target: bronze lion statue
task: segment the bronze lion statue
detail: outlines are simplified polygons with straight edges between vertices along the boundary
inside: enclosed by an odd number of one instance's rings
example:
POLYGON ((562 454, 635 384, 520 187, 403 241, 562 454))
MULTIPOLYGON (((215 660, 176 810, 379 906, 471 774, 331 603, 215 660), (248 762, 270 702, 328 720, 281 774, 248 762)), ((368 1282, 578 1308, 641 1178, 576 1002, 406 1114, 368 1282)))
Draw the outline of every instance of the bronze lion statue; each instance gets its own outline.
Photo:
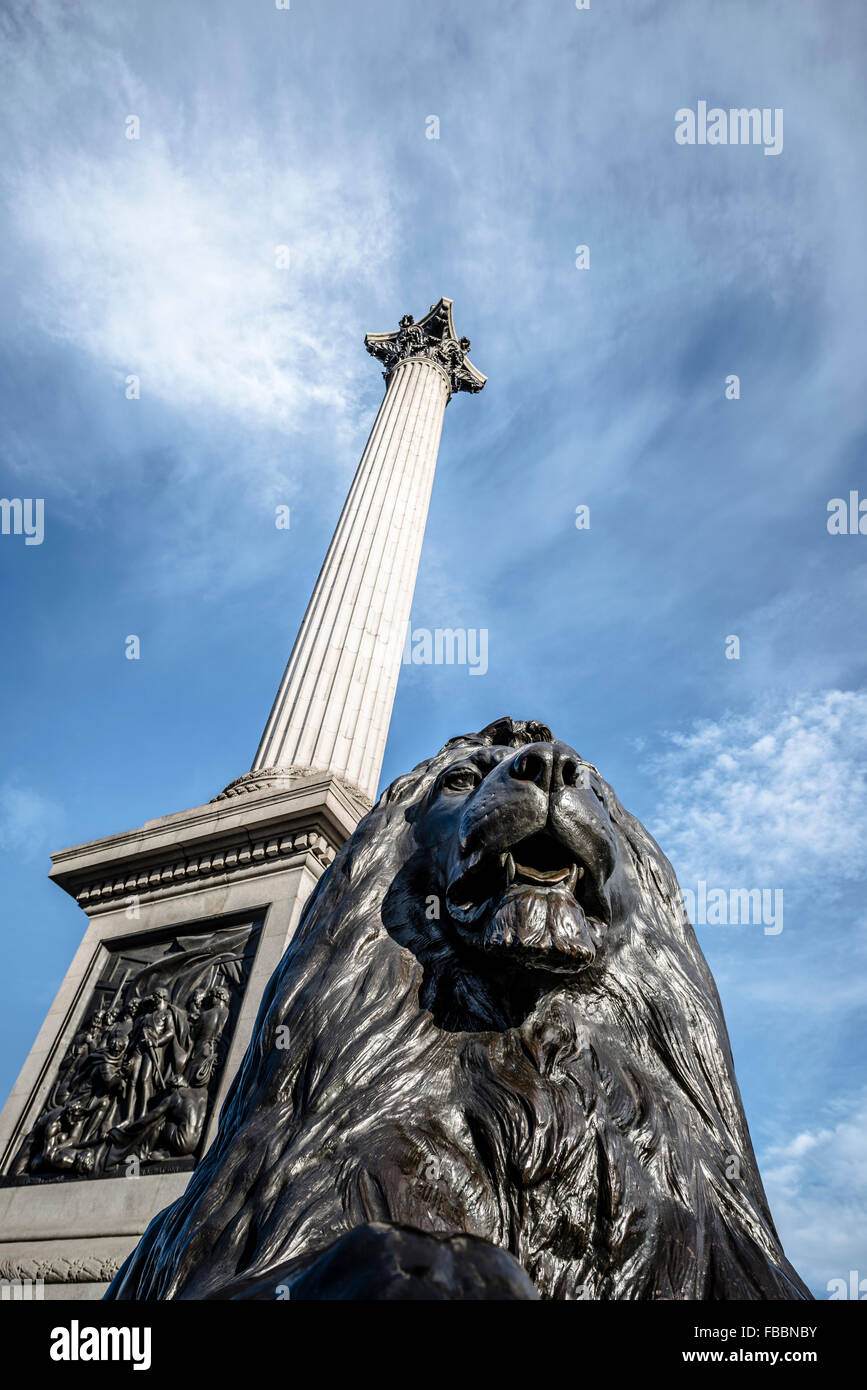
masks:
POLYGON ((389 786, 325 873, 306 906, 303 921, 265 992, 250 1045, 223 1108, 217 1137, 179 1200, 155 1218, 105 1296, 114 1299, 237 1298, 808 1299, 811 1295, 783 1254, 766 1201, 740 1097, 718 993, 682 905, 675 874, 657 845, 592 766, 538 722, 504 719, 456 740, 389 786))

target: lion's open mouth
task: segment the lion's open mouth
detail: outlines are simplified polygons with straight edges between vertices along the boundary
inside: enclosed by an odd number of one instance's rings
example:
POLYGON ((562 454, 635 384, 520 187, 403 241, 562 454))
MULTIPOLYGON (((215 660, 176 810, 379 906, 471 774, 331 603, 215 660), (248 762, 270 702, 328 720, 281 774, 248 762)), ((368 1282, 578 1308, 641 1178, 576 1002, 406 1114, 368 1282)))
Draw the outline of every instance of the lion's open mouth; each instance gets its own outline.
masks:
POLYGON ((529 888, 541 893, 550 890, 569 893, 588 917, 601 918, 604 913, 593 875, 585 864, 558 838, 544 830, 536 832, 513 845, 509 850, 499 853, 489 851, 474 854, 450 885, 446 894, 449 913, 459 921, 469 924, 476 920, 494 900, 502 899, 507 893, 529 888))
POLYGON ((560 842, 544 832, 538 832, 515 845, 510 853, 505 856, 508 879, 543 885, 564 884, 574 893, 578 880, 584 877, 585 870, 560 842))

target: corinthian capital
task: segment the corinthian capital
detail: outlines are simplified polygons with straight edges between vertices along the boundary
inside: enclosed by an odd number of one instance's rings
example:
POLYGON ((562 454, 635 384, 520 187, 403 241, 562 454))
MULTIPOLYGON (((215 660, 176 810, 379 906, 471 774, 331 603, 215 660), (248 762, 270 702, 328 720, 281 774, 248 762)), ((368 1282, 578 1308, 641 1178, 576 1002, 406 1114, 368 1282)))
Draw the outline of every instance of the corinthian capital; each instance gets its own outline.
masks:
POLYGON ((470 347, 469 338, 456 338, 452 314, 452 300, 443 297, 417 324, 411 315, 404 315, 396 331, 382 334, 366 334, 365 342, 366 349, 385 365, 384 375, 387 379, 400 363, 411 360, 426 360, 432 362, 446 374, 452 392, 463 391, 477 393, 485 386, 486 378, 470 361, 467 355, 470 347))

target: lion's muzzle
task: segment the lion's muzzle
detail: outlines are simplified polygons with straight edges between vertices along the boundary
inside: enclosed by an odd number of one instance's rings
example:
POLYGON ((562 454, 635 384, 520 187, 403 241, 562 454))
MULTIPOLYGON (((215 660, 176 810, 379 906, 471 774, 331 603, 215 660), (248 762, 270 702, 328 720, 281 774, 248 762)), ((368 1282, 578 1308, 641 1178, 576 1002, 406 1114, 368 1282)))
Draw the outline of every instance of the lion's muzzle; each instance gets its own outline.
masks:
POLYGON ((446 902, 463 938, 488 951, 517 953, 522 963, 559 972, 586 968, 594 960, 611 913, 606 886, 615 865, 616 841, 613 827, 579 756, 566 744, 551 742, 528 745, 499 763, 465 801, 450 856, 446 902))

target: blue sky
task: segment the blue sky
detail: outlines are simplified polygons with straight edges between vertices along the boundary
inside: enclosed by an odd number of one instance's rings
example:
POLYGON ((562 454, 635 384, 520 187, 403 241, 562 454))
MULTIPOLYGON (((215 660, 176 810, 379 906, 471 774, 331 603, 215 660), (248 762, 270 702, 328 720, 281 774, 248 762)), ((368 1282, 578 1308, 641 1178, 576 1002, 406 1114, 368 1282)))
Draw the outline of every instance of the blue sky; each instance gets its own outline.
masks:
POLYGON ((867 1135, 864 1053, 867 692, 864 649, 867 537, 827 534, 828 499, 865 491, 865 13, 860 1, 636 0, 578 11, 570 1, 293 0, 288 12, 266 2, 33 4, 2 13, 4 118, 0 495, 45 498, 45 543, 0 536, 4 625, 0 853, 4 928, 0 1089, 9 1090, 83 932, 84 916, 46 877, 49 852, 206 801, 250 764, 302 612, 380 398, 383 382, 361 339, 447 295, 489 386, 449 404, 413 612, 414 625, 489 629, 489 672, 479 678, 458 667, 403 667, 383 774, 386 781, 452 737, 504 713, 543 719, 594 763, 660 839, 683 883, 784 889, 785 928, 698 926, 723 999, 748 1116, 786 1252, 814 1289, 867 1264, 863 1156, 867 1135), (675 111, 698 104, 783 108, 784 151, 675 144, 675 111), (293 508, 289 532, 273 527, 277 503, 293 508), (123 657, 128 633, 141 636, 141 661, 123 657), (128 374, 141 376, 141 400, 124 398, 128 374), (725 660, 727 635, 741 637, 741 660, 725 660), (724 399, 727 374, 740 376, 740 400, 724 399), (577 505, 590 506, 590 530, 575 530, 577 505), (128 115, 140 117, 140 140, 124 138, 128 115), (291 247, 290 268, 275 267, 275 246, 291 247), (590 246, 590 270, 574 266, 579 244, 590 246), (428 116, 439 116, 440 139, 425 138, 428 116))

